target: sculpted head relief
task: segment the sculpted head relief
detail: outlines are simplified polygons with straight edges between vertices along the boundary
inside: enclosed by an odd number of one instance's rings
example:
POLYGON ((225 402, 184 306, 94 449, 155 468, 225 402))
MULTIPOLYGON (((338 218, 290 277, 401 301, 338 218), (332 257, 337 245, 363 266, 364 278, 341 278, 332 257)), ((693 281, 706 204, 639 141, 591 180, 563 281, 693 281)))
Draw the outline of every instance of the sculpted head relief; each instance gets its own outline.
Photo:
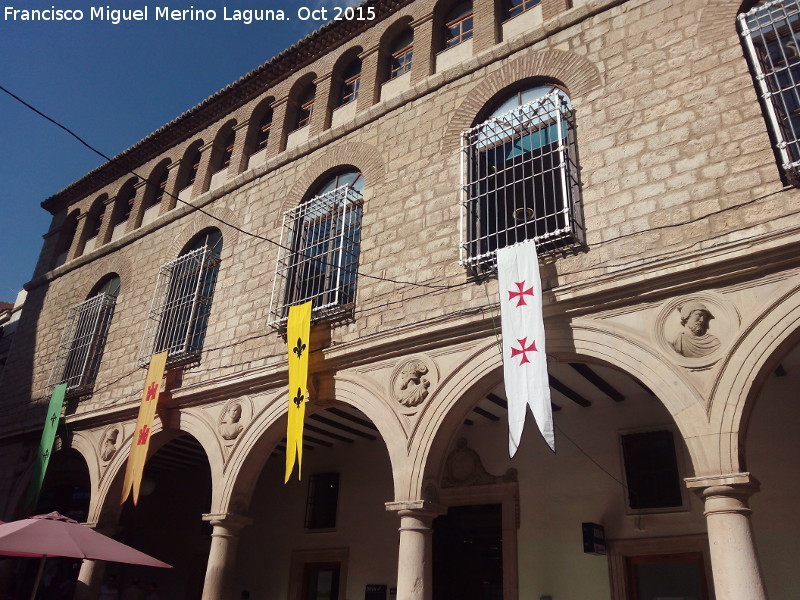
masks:
POLYGON ((689 358, 697 358, 704 357, 716 351, 721 345, 720 339, 710 332, 710 321, 715 317, 704 303, 693 301, 679 307, 681 329, 675 337, 669 341, 670 346, 680 355, 689 358))

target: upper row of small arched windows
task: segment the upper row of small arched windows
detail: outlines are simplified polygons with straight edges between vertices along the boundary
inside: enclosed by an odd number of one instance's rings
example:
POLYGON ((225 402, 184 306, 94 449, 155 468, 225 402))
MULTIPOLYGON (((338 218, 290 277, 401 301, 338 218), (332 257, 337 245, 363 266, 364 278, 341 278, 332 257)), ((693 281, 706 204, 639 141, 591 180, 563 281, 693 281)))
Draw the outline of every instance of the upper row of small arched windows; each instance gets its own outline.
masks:
MULTIPOLYGON (((136 177, 127 181, 113 200, 103 193, 90 207, 79 239, 75 239, 78 229, 77 215, 71 215, 61 229, 53 266, 64 264, 72 247, 72 257, 79 256, 118 237, 115 232, 124 232, 140 226, 147 210, 163 204, 172 209, 177 201, 163 202, 167 194, 179 196, 182 190, 194 187, 200 170, 204 142, 198 139, 184 152, 174 182, 168 190, 170 160, 166 159, 158 164, 149 175, 135 223, 129 223, 133 216, 137 194, 136 177)), ((434 15, 434 47, 445 51, 468 40, 473 36, 473 5, 471 0, 441 3, 434 15)), ((379 74, 379 82, 387 82, 412 70, 414 50, 414 34, 409 21, 401 21, 397 26, 388 30, 381 54, 382 64, 379 74)), ((357 48, 345 54, 334 69, 332 81, 330 108, 342 106, 357 100, 361 86, 362 64, 357 48)), ((268 149, 273 122, 273 110, 271 97, 256 107, 251 116, 244 143, 244 155, 246 159, 268 149)), ((292 132, 308 126, 311 120, 317 95, 316 84, 310 80, 295 88, 289 98, 285 123, 286 132, 292 132)), ((211 154, 208 170, 211 175, 229 168, 234 155, 236 132, 233 121, 222 127, 211 146, 211 154)), ((503 0, 502 11, 506 18, 514 17, 536 6, 541 0, 503 0)))

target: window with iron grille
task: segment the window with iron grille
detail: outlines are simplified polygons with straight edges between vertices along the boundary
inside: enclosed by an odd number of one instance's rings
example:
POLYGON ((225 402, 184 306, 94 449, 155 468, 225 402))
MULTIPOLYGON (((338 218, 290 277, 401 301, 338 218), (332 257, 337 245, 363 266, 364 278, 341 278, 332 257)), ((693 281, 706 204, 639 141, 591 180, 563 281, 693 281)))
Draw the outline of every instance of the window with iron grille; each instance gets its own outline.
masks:
POLYGON ((264 113, 261 119, 257 133, 257 135, 254 152, 266 149, 268 145, 273 116, 273 112, 271 108, 267 108, 264 113))
POLYGON ((800 164, 800 37, 800 0, 779 0, 771 2, 762 2, 747 13, 739 14, 740 32, 751 61, 757 88, 762 97, 767 120, 782 168, 792 182, 797 183, 800 164))
POLYGON ((309 482, 305 520, 305 529, 331 529, 335 527, 338 502, 339 480, 339 473, 332 472, 312 475, 309 482))
POLYGON ((288 317, 288 307, 312 300, 312 317, 316 320, 333 320, 351 315, 355 300, 361 229, 363 177, 357 172, 349 172, 335 177, 313 197, 285 213, 270 309, 270 325, 282 330, 288 317))
POLYGON ((583 228, 580 215, 577 158, 574 135, 574 116, 568 97, 561 89, 550 86, 538 86, 516 92, 498 107, 486 121, 462 133, 461 246, 461 263, 478 272, 495 268, 496 250, 527 240, 535 240, 539 254, 583 243, 583 228))
POLYGON ((621 439, 629 507, 636 510, 681 508, 683 504, 682 489, 673 435, 669 430, 622 434, 621 439))
POLYGON ((72 396, 89 394, 95 382, 120 286, 120 279, 114 275, 101 288, 88 299, 70 308, 67 313, 65 325, 58 348, 48 387, 51 389, 61 383, 67 383, 67 394, 72 396))
POLYGON ((144 333, 139 359, 140 366, 147 366, 150 356, 164 351, 168 351, 168 364, 174 365, 198 360, 202 349, 209 318, 220 261, 220 254, 222 247, 222 234, 214 228, 199 235, 178 258, 165 264, 160 268, 156 286, 144 333))

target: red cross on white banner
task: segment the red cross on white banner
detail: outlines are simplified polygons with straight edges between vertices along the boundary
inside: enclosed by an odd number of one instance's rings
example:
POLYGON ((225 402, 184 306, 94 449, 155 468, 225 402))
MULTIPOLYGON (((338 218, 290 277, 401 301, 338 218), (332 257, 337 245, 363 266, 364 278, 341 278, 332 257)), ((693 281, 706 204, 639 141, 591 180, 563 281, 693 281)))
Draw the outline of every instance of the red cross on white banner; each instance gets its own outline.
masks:
POLYGON ((498 250, 497 255, 503 347, 504 377, 506 395, 508 402, 509 432, 509 454, 513 457, 519 445, 528 406, 530 406, 541 433, 551 449, 555 450, 552 414, 545 348, 545 335, 542 310, 541 285, 535 244, 531 241, 498 250))

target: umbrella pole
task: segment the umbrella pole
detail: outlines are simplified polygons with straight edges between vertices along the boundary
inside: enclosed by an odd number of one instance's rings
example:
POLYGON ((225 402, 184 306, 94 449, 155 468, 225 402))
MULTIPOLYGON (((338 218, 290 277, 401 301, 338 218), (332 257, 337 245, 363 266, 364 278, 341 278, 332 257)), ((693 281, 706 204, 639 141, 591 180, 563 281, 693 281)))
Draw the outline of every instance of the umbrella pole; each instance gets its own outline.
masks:
POLYGON ((47 556, 43 555, 41 559, 40 563, 35 580, 33 589, 30 600, 35 600, 35 599, 43 572, 45 563, 47 556))

